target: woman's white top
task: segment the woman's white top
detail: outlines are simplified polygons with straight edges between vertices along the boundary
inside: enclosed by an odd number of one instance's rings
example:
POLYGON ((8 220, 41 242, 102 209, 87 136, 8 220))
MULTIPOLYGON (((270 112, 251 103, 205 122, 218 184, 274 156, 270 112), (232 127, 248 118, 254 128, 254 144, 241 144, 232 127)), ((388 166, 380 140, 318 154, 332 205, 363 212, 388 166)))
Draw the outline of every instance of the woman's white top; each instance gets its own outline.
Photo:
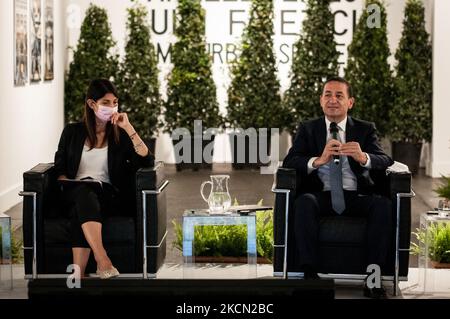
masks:
POLYGON ((88 145, 84 145, 82 154, 76 178, 77 179, 88 177, 108 183, 110 183, 108 168, 108 146, 101 148, 94 148, 90 150, 88 145))

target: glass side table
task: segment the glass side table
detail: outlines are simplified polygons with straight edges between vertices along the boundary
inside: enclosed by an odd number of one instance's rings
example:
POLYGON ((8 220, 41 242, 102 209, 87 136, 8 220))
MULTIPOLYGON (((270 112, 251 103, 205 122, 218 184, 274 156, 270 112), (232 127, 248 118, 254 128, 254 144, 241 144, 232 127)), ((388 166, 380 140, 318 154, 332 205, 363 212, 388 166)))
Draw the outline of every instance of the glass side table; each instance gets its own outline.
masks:
POLYGON ((256 234, 256 213, 250 213, 247 215, 242 215, 234 213, 210 215, 207 209, 194 209, 192 210, 186 210, 183 215, 183 258, 184 262, 183 267, 183 278, 195 278, 195 254, 194 250, 195 230, 195 226, 216 225, 247 225, 247 252, 248 278, 257 278, 257 257, 256 234))
POLYGON ((422 234, 423 238, 419 243, 420 252, 418 260, 419 271, 418 282, 418 289, 425 294, 430 293, 446 292, 446 293, 450 292, 450 281, 447 285, 439 281, 440 280, 439 276, 443 269, 438 269, 442 266, 431 260, 430 256, 432 256, 435 252, 434 241, 434 237, 435 230, 439 227, 450 227, 450 212, 442 211, 432 211, 434 212, 422 213, 420 217, 420 234, 422 234))
POLYGON ((3 290, 12 289, 12 265, 11 242, 11 217, 3 213, 0 213, 0 289, 3 290))

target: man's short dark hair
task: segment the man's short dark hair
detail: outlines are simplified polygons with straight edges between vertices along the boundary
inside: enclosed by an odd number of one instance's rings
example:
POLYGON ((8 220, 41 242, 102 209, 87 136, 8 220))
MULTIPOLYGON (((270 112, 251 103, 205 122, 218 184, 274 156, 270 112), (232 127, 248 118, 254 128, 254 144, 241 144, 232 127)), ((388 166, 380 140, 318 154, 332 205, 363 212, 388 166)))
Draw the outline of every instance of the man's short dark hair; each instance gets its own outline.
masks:
POLYGON ((348 97, 351 98, 353 97, 353 90, 349 82, 343 78, 338 76, 334 76, 336 77, 331 77, 327 79, 322 88, 322 93, 323 95, 323 90, 326 84, 330 82, 337 82, 341 83, 346 84, 347 88, 348 97))

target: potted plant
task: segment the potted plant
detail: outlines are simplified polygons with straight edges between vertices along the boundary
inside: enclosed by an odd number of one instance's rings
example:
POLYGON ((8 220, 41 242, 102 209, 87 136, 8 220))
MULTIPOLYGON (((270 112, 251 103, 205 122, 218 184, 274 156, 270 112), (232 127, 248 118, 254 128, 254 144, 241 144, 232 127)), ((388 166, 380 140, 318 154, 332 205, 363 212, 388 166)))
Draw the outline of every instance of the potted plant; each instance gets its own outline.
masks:
POLYGON ((128 35, 127 42, 125 48, 125 54, 116 83, 119 91, 121 110, 127 112, 133 125, 147 145, 152 153, 155 154, 157 129, 162 126, 159 117, 162 111, 162 102, 159 90, 158 74, 156 53, 150 37, 150 29, 147 23, 148 17, 148 13, 145 7, 141 4, 136 4, 128 10, 128 19, 127 23, 128 35))
POLYGON ((244 31, 242 38, 241 53, 238 59, 231 64, 231 84, 228 90, 228 125, 236 131, 230 135, 230 143, 235 147, 231 148, 233 163, 233 167, 238 168, 248 166, 258 166, 262 165, 258 147, 260 143, 259 139, 264 138, 269 151, 270 147, 271 128, 279 128, 284 126, 283 119, 283 114, 281 106, 280 85, 276 75, 276 62, 273 47, 273 0, 253 0, 251 5, 249 22, 244 31), (239 163, 238 148, 238 138, 245 146, 244 163, 239 163), (258 154, 249 154, 251 141, 258 144, 252 150, 258 154), (267 128, 265 136, 260 136, 256 130, 267 128), (252 158, 256 159, 256 163, 249 164, 252 158), (251 128, 255 129, 245 132, 241 132, 251 128), (246 138, 242 133, 248 133, 246 138))
POLYGON ((405 17, 403 23, 403 31, 399 46, 395 56, 398 63, 396 68, 394 104, 390 112, 390 136, 392 141, 393 159, 407 164, 412 174, 418 173, 422 141, 431 141, 432 128, 432 49, 429 36, 425 27, 424 8, 421 0, 408 0, 405 10, 405 17))
MULTIPOLYGON (((206 262, 231 263, 243 263, 247 262, 247 230, 245 225, 234 225, 230 226, 200 226, 195 229, 195 234, 194 249, 197 261, 206 262)), ((262 212, 258 212, 256 222, 257 245, 258 263, 271 263, 273 255, 273 210, 270 210, 262 212)), ((176 235, 176 239, 171 245, 180 251, 183 251, 183 240, 182 225, 174 220, 172 220, 176 235)))
POLYGON ((427 242, 428 244, 428 258, 430 258, 431 263, 434 268, 450 268, 450 222, 443 222, 439 223, 433 223, 428 226, 427 232, 417 229, 417 232, 413 232, 413 233, 420 244, 412 243, 412 254, 415 255, 423 254, 423 248, 427 242))
MULTIPOLYGON (((450 222, 434 222, 428 225, 427 233, 424 229, 416 229, 416 232, 412 233, 416 238, 420 244, 411 243, 412 247, 411 251, 413 255, 417 255, 424 254, 423 248, 427 242, 428 246, 428 258, 430 258, 432 266, 436 268, 450 268, 450 222)), ((440 186, 434 190, 439 196, 443 198, 445 202, 444 204, 447 208, 450 200, 450 177, 442 176, 444 180, 440 186)))
POLYGON ((352 41, 348 49, 348 62, 345 71, 346 78, 352 86, 356 100, 355 105, 351 111, 351 115, 375 123, 380 135, 384 136, 388 133, 389 125, 388 117, 393 98, 392 92, 393 84, 392 73, 387 59, 391 56, 387 35, 387 14, 383 0, 366 0, 365 4, 365 8, 357 24, 352 41), (371 15, 374 13, 367 9, 374 4, 380 11, 379 19, 374 19, 371 15))
MULTIPOLYGON (((168 78, 167 98, 165 116, 166 126, 165 131, 172 133, 178 129, 183 129, 187 133, 180 136, 172 136, 173 144, 184 143, 190 148, 191 155, 189 161, 184 161, 184 148, 175 148, 175 155, 177 162, 177 170, 190 166, 196 170, 200 167, 211 167, 211 163, 205 163, 203 156, 199 159, 194 157, 194 151, 198 152, 196 145, 200 143, 202 154, 209 143, 213 143, 216 132, 207 129, 219 128, 223 124, 223 120, 219 113, 219 108, 216 96, 216 87, 212 75, 211 67, 212 63, 206 49, 205 28, 205 13, 199 1, 187 0, 179 0, 177 8, 177 25, 174 31, 178 41, 172 46, 171 57, 174 66, 168 78), (195 125, 195 120, 201 120, 201 131, 196 134, 195 125), (187 134, 191 138, 187 141, 183 141, 187 134), (205 131, 213 134, 206 134, 205 131)), ((212 150, 210 160, 212 160, 212 150)))
POLYGON ((296 48, 291 69, 291 79, 290 86, 283 96, 283 106, 286 111, 287 118, 284 122, 294 139, 296 129, 301 121, 312 119, 322 115, 323 114, 319 104, 319 98, 323 84, 329 77, 336 76, 339 72, 339 65, 338 63, 339 53, 336 48, 337 44, 334 38, 334 20, 329 1, 308 0, 308 5, 306 11, 306 17, 303 22, 301 35, 295 45, 296 48))
POLYGON ((67 123, 81 121, 83 114, 83 106, 85 102, 85 92, 91 80, 98 78, 106 78, 111 80, 115 80, 118 70, 118 55, 111 52, 116 43, 112 37, 112 32, 109 24, 106 10, 95 5, 91 4, 87 10, 81 27, 81 31, 76 50, 74 50, 73 57, 65 82, 64 104, 65 110, 65 119, 67 123))

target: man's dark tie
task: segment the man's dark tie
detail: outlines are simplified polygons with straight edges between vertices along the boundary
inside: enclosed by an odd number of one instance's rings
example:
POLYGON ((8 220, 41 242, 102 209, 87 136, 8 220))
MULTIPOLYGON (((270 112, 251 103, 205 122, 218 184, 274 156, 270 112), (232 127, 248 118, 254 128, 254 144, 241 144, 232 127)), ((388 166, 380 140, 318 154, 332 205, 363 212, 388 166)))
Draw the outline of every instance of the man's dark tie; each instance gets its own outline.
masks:
MULTIPOLYGON (((330 172, 330 187, 331 193, 332 207, 336 213, 341 214, 345 209, 345 204, 343 188, 342 175, 342 165, 343 159, 341 155, 338 166, 332 160, 329 162, 330 172)), ((339 140, 339 136, 337 133, 337 126, 334 122, 330 126, 330 130, 332 134, 332 138, 339 140)))
POLYGON ((330 168, 330 185, 331 193, 332 207, 336 213, 341 214, 345 209, 345 204, 343 188, 342 177, 342 156, 339 162, 339 165, 337 165, 331 161, 329 162, 330 168))

